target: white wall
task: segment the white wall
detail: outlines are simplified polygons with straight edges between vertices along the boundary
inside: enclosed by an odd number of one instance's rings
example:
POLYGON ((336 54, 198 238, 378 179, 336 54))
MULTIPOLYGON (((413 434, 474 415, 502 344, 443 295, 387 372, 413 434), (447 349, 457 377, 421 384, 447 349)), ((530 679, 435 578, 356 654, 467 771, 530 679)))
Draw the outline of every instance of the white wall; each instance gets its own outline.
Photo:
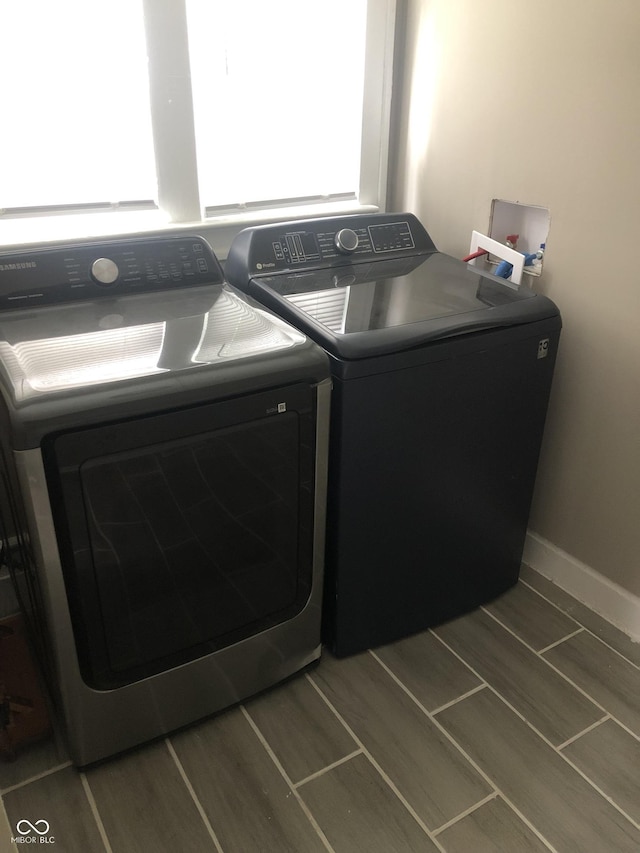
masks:
POLYGON ((551 217, 544 272, 534 287, 552 298, 562 311, 564 327, 530 526, 540 537, 636 596, 640 592, 640 0, 408 0, 395 178, 391 207, 413 211, 424 223, 440 250, 459 256, 467 253, 471 229, 487 232, 493 197, 548 207, 551 217))

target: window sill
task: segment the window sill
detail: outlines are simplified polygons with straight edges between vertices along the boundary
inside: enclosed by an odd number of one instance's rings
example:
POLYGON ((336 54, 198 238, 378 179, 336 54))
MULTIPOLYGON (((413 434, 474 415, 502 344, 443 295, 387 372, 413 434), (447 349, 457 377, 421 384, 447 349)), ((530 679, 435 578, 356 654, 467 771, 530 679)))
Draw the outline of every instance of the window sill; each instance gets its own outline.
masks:
POLYGON ((23 250, 37 246, 73 243, 109 238, 124 238, 178 234, 189 231, 202 237, 208 242, 219 259, 225 260, 232 240, 241 229, 255 225, 323 216, 333 216, 375 212, 379 210, 376 206, 359 204, 356 200, 350 200, 300 206, 244 211, 240 213, 222 214, 197 221, 182 223, 170 222, 165 214, 160 211, 117 211, 113 212, 38 216, 0 220, 0 252, 23 250))

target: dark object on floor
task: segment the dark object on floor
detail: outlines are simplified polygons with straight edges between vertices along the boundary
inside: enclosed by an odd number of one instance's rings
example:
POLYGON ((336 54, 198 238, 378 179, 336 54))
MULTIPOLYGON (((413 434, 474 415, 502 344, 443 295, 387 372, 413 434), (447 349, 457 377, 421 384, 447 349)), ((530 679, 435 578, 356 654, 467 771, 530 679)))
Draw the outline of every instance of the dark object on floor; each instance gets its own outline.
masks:
POLYGON ((25 634, 24 624, 21 616, 17 615, 0 620, 0 759, 4 761, 14 761, 22 748, 41 739, 50 732, 50 724, 43 693, 25 634))

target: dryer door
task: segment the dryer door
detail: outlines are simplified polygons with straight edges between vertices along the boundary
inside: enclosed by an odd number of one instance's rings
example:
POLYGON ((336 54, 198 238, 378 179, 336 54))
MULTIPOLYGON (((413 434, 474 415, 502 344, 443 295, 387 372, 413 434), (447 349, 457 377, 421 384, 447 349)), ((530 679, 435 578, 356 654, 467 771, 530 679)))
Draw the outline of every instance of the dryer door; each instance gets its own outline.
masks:
POLYGON ((44 456, 82 676, 89 685, 103 690, 125 684, 222 648, 297 615, 308 600, 312 584, 313 484, 315 453, 313 388, 299 385, 186 410, 54 436, 47 441, 44 456))

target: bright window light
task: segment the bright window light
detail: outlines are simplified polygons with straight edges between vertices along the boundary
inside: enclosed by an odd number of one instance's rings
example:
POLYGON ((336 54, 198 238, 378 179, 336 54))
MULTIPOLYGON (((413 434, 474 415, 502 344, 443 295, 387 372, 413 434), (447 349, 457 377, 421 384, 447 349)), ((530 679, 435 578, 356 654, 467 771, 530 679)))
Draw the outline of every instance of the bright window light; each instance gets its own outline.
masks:
POLYGON ((172 227, 173 223, 205 224, 213 249, 223 257, 239 228, 271 217, 353 212, 385 208, 396 0, 323 0, 321 4, 287 0, 0 0, 0 113, 0 245, 172 227))
POLYGON ((11 381, 16 402, 21 402, 34 396, 154 374, 164 372, 157 364, 161 353, 165 330, 165 322, 56 338, 20 342, 13 345, 0 341, 0 356, 11 381))
POLYGON ((206 207, 240 205, 274 200, 337 195, 356 197, 359 188, 367 5, 366 0, 325 0, 320 4, 301 3, 297 0, 236 0, 227 3, 187 0, 189 43, 201 203, 206 207))
POLYGON ((154 199, 156 195, 155 161, 150 117, 146 46, 141 0, 6 0, 0 12, 3 36, 0 57, 0 105, 3 117, 0 139, 0 208, 105 203, 154 199))
POLYGON ((350 286, 327 290, 323 290, 306 293, 291 294, 285 297, 290 302, 317 321, 335 333, 344 334, 346 330, 346 321, 349 304, 350 286))

